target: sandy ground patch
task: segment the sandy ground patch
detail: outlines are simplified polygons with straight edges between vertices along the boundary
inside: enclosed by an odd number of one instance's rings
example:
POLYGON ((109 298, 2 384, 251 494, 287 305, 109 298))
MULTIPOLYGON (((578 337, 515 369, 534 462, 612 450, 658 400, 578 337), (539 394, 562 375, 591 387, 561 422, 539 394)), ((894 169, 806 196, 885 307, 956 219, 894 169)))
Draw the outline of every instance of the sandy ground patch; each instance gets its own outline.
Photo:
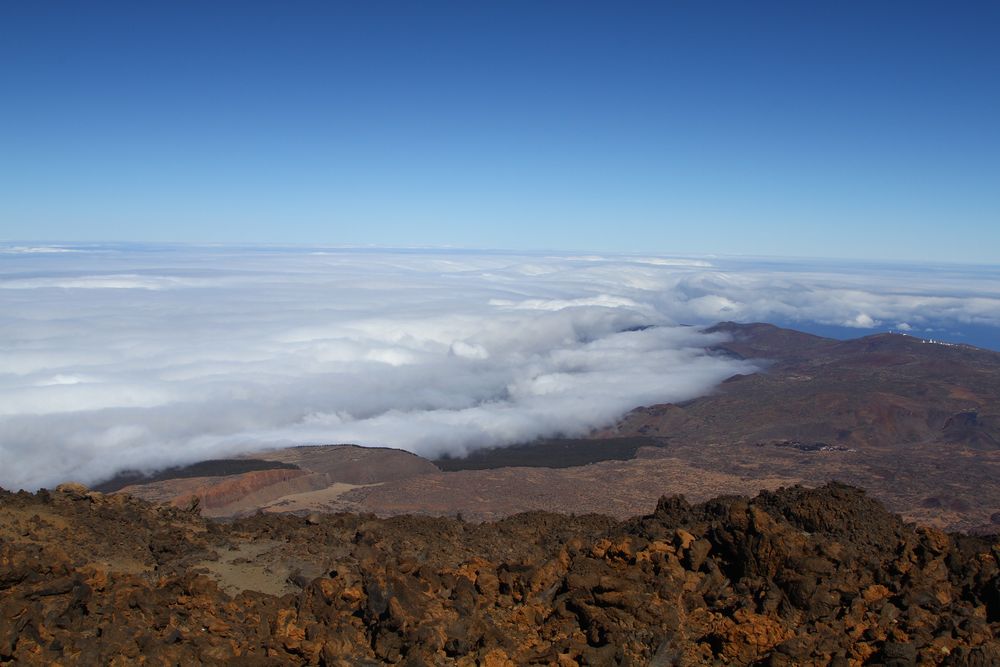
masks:
POLYGON ((242 542, 231 545, 229 549, 220 552, 218 561, 204 561, 195 566, 202 568, 219 583, 220 588, 230 595, 235 595, 245 590, 250 590, 278 596, 295 591, 296 587, 288 580, 290 573, 289 568, 281 564, 280 559, 268 558, 269 554, 280 547, 283 543, 271 540, 264 541, 259 540, 252 542, 242 542))
POLYGON ((289 512, 336 511, 342 508, 335 501, 344 494, 355 489, 380 486, 381 483, 358 485, 337 482, 323 489, 287 495, 265 505, 262 509, 267 512, 289 512))

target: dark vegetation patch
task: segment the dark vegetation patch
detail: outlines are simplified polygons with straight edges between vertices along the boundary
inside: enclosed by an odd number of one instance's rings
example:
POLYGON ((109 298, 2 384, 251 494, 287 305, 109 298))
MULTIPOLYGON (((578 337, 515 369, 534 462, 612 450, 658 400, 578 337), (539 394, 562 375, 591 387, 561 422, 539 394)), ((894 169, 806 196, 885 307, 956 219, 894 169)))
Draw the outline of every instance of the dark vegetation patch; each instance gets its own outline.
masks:
MULTIPOLYGON (((823 442, 780 441, 771 444, 776 447, 793 449, 804 452, 849 452, 854 450, 841 445, 833 445, 823 442)), ((759 446, 764 446, 764 443, 755 443, 759 446)))
POLYGON ((491 469, 505 467, 532 467, 565 468, 612 460, 629 460, 634 458, 639 447, 661 447, 665 444, 663 438, 643 437, 624 437, 620 438, 585 439, 554 438, 504 447, 477 450, 464 458, 441 458, 433 461, 442 471, 474 470, 491 469))

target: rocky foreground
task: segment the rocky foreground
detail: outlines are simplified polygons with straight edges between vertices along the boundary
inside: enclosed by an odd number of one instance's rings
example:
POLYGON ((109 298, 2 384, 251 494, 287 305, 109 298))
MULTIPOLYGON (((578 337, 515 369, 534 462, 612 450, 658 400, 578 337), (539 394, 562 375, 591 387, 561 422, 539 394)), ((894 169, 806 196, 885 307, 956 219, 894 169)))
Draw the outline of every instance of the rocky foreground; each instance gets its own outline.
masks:
POLYGON ((693 507, 678 497, 662 498, 654 514, 621 522, 605 517, 532 513, 484 524, 414 516, 379 519, 369 515, 260 515, 225 524, 205 520, 196 511, 150 504, 124 495, 102 495, 71 484, 51 493, 0 493, 0 663, 37 664, 441 665, 758 665, 1000 665, 1000 547, 995 539, 954 535, 904 524, 856 488, 832 484, 811 491, 797 486, 749 498, 725 496, 693 507))

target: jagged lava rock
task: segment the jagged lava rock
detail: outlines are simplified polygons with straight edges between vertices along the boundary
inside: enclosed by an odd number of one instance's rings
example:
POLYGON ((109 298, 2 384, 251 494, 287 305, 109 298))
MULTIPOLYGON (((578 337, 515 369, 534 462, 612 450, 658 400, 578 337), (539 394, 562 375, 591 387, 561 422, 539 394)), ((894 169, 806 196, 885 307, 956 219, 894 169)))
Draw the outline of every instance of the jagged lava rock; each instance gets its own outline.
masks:
POLYGON ((818 489, 788 488, 751 498, 731 496, 692 506, 679 497, 662 498, 654 513, 622 522, 596 515, 574 517, 534 512, 483 525, 432 517, 337 514, 310 518, 263 514, 222 524, 176 507, 158 506, 123 495, 85 494, 76 489, 0 495, 0 661, 22 664, 105 664, 524 665, 810 665, 997 664, 1000 621, 1000 550, 995 539, 952 534, 905 524, 857 489, 831 483, 818 489), (282 595, 264 593, 269 577, 288 587, 282 595))

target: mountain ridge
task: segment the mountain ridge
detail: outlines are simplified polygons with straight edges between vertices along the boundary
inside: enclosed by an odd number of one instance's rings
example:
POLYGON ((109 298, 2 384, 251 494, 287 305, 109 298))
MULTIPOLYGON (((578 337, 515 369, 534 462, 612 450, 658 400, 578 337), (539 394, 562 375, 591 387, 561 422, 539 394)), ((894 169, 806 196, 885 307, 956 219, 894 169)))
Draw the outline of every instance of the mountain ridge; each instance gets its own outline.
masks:
POLYGON ((942 528, 994 532, 1000 511, 1000 492, 992 482, 1000 472, 1000 353, 967 346, 930 344, 903 334, 876 334, 844 342, 766 324, 722 322, 706 330, 728 338, 711 345, 710 352, 758 360, 761 371, 729 378, 707 395, 681 403, 644 406, 631 411, 615 424, 577 439, 550 438, 503 448, 477 450, 469 458, 430 462, 399 450, 345 446, 309 446, 247 455, 248 459, 273 461, 272 466, 296 465, 303 473, 252 473, 239 483, 225 477, 133 484, 128 492, 185 507, 197 495, 207 516, 236 516, 262 509, 269 512, 356 511, 380 514, 421 513, 489 520, 529 510, 603 511, 621 519, 651 510, 664 483, 698 501, 729 492, 748 494, 798 483, 816 487, 834 478, 861 487, 909 519, 942 528), (242 498, 231 495, 240 487, 246 491, 242 498), (359 455, 365 462, 347 462, 359 455))

